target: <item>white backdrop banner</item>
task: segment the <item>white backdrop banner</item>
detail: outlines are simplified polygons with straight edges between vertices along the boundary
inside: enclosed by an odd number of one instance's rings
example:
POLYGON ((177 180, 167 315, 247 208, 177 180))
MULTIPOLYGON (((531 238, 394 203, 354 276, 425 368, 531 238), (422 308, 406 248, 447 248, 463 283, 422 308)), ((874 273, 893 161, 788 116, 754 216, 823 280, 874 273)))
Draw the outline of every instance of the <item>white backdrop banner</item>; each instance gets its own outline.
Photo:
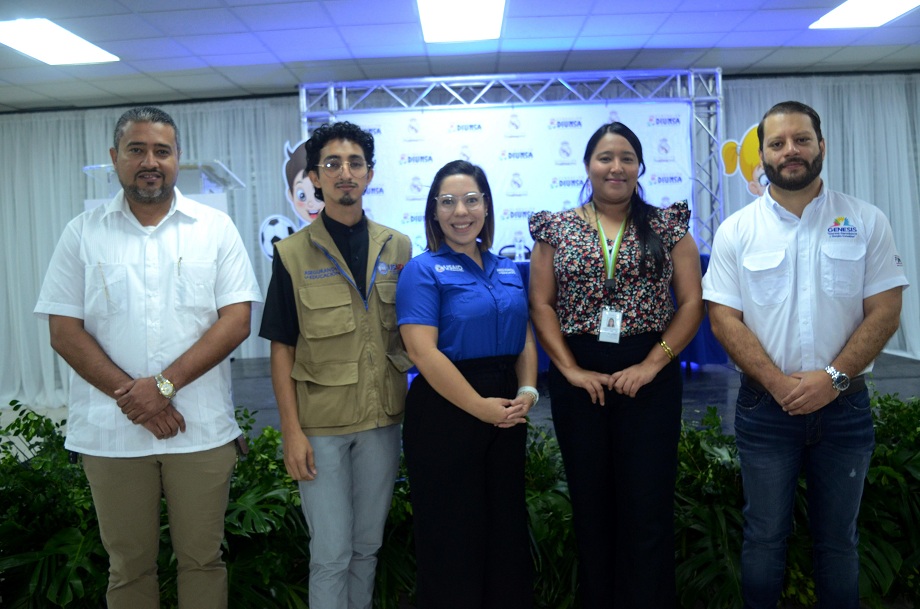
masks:
POLYGON ((350 113, 338 113, 337 121, 348 120, 370 131, 375 136, 375 175, 364 198, 364 209, 370 218, 407 234, 412 239, 414 255, 425 249, 424 209, 429 188, 436 171, 451 160, 464 159, 484 168, 493 193, 496 223, 493 251, 514 258, 528 258, 532 242, 528 229, 528 217, 536 210, 560 211, 577 205, 586 176, 583 159, 586 142, 598 127, 613 120, 623 122, 636 133, 642 144, 647 171, 640 181, 648 202, 662 207, 679 200, 693 201, 691 130, 692 109, 688 102, 581 104, 511 107, 489 107, 350 113))

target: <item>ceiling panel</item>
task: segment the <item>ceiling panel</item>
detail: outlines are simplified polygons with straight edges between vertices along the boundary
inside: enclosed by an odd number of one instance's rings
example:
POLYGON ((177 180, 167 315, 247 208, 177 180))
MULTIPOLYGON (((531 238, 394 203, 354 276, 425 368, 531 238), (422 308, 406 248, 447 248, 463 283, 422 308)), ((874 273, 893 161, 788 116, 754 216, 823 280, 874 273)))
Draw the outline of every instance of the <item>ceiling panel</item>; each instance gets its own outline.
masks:
POLYGON ((861 71, 920 70, 920 9, 876 29, 809 30, 807 26, 842 0, 706 0, 649 0, 633 3, 598 0, 507 0, 501 40, 462 44, 425 44, 414 0, 40 0, 0 0, 0 19, 43 16, 55 20, 123 59, 118 63, 68 67, 48 66, 0 45, 0 112, 29 111, 40 108, 81 107, 293 92, 297 83, 479 74, 593 70, 722 68, 724 75, 861 71))

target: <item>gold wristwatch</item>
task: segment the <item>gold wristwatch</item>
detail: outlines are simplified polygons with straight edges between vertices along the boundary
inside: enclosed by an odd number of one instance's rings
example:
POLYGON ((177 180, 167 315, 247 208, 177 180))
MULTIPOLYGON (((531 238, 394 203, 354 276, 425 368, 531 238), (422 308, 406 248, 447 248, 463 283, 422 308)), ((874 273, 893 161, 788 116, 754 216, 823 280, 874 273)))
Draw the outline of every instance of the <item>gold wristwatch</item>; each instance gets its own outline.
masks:
POLYGON ((155 380, 159 391, 164 397, 171 400, 176 394, 176 389, 172 382, 165 378, 162 373, 155 375, 155 380))

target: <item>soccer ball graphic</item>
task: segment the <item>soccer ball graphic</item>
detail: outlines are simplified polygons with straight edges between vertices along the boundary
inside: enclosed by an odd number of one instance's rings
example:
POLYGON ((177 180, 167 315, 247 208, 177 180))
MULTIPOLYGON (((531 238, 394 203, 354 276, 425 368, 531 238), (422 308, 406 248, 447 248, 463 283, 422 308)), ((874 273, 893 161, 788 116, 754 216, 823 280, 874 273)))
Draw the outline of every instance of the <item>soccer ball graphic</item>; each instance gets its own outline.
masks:
POLYGON ((271 261, 273 257, 273 247, 275 243, 295 233, 297 229, 292 221, 285 216, 279 215, 273 215, 266 218, 261 225, 260 230, 260 246, 265 256, 271 261))

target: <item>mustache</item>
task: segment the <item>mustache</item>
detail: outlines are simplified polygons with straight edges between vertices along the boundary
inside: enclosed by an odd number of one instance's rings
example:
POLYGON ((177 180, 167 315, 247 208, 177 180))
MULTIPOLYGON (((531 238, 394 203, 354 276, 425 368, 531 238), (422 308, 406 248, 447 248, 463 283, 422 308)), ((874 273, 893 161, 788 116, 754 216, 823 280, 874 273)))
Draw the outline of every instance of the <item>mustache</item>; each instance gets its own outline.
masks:
POLYGON ((799 157, 789 159, 779 165, 779 169, 782 169, 786 167, 790 164, 795 163, 802 164, 806 166, 810 166, 810 163, 803 158, 799 157))

